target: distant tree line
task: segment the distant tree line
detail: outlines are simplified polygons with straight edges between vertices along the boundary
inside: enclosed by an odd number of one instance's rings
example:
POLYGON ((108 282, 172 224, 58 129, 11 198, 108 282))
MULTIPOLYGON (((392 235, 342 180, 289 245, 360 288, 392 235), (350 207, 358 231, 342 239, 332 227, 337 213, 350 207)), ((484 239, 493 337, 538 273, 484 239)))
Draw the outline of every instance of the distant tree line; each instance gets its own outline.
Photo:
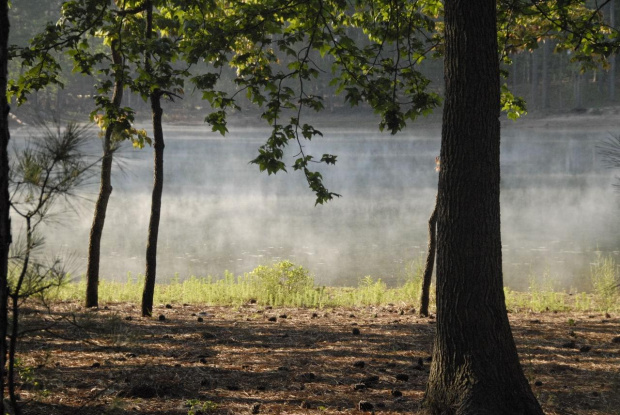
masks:
MULTIPOLYGON (((573 50, 559 47, 553 33, 546 33, 517 47, 505 49, 512 64, 502 67, 506 76, 505 81, 515 96, 524 97, 529 112, 584 110, 588 108, 598 108, 616 104, 620 78, 617 74, 616 55, 609 55, 605 65, 584 68, 581 60, 575 61, 573 50)), ((72 71, 73 64, 70 60, 63 58, 58 61, 63 70, 59 73, 63 86, 52 85, 42 91, 33 91, 28 102, 18 108, 14 106, 13 111, 20 120, 49 119, 59 116, 74 118, 84 116, 94 109, 93 98, 97 93, 92 80, 72 71)), ((16 1, 11 10, 12 17, 11 44, 27 46, 35 28, 59 20, 62 1, 58 0, 46 2, 44 6, 34 0, 16 1)), ((332 85, 331 68, 333 61, 330 55, 319 58, 317 51, 312 51, 313 61, 319 70, 317 78, 312 84, 312 93, 322 97, 327 112, 338 112, 347 111, 348 106, 332 85)), ((208 111, 200 90, 188 89, 184 95, 184 99, 176 105, 167 109, 165 118, 174 121, 194 121, 202 119, 208 111)), ((443 57, 426 59, 418 65, 420 72, 431 81, 432 88, 442 95, 443 57)), ((137 92, 127 91, 123 96, 122 105, 134 108, 140 118, 149 118, 149 105, 141 99, 137 92)), ((609 0, 600 9, 603 21, 614 28, 620 8, 619 1, 609 0)), ((236 91, 234 69, 225 67, 221 69, 221 88, 231 95, 236 91)), ((255 115, 259 112, 243 94, 236 98, 245 112, 255 115)), ((11 62, 9 66, 10 78, 15 79, 22 70, 17 62, 11 62)), ((287 61, 286 53, 275 50, 278 60, 287 61)), ((361 35, 352 32, 351 36, 359 42, 367 42, 361 35)), ((207 68, 203 63, 197 63, 195 70, 199 71, 207 68)), ((362 107, 372 111, 370 107, 362 103, 362 107)))

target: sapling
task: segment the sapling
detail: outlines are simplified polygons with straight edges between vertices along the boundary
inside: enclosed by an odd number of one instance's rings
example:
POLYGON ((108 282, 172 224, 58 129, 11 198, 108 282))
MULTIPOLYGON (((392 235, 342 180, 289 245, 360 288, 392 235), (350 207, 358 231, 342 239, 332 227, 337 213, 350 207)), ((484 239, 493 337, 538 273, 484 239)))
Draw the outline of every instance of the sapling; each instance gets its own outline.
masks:
POLYGON ((36 255, 37 250, 43 245, 44 240, 39 231, 40 225, 57 216, 52 208, 61 200, 67 200, 88 179, 90 170, 97 162, 88 159, 83 149, 90 136, 88 128, 70 122, 63 130, 59 126, 54 130, 42 125, 41 133, 29 141, 25 148, 16 150, 10 172, 10 203, 16 219, 22 222, 19 236, 11 247, 8 292, 10 307, 10 326, 7 335, 9 340, 8 355, 8 384, 10 405, 16 415, 21 413, 15 388, 15 369, 17 342, 20 334, 19 327, 19 317, 20 305, 29 297, 43 294, 53 287, 59 286, 65 282, 67 275, 59 259, 55 259, 48 263, 41 261, 36 255))

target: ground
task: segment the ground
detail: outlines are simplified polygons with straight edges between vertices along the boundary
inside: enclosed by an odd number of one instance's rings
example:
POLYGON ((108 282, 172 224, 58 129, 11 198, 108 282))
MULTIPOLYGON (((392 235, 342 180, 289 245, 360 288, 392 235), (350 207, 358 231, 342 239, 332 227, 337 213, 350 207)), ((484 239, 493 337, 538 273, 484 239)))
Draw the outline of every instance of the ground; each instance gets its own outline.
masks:
MULTIPOLYGON (((434 318, 419 318, 412 307, 401 305, 347 309, 274 309, 256 304, 232 308, 173 304, 156 306, 153 318, 140 318, 140 307, 132 304, 110 304, 98 310, 87 311, 75 303, 55 304, 48 310, 40 306, 25 307, 23 329, 45 328, 24 334, 19 352, 20 394, 25 414, 47 415, 64 414, 98 415, 109 414, 260 414, 365 413, 358 408, 366 402, 379 414, 416 414, 422 399, 429 369, 431 346, 435 325, 434 318)), ((618 415, 620 406, 620 314, 524 313, 510 315, 524 371, 547 414, 618 415)))

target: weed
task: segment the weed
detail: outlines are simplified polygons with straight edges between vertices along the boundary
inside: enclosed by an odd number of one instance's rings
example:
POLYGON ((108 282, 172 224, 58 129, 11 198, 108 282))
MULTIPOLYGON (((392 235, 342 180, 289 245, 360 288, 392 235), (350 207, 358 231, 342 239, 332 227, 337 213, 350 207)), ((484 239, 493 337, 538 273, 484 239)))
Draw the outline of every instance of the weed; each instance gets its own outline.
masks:
MULTIPOLYGON (((314 279, 308 270, 289 261, 283 261, 269 266, 260 266, 248 273, 238 277, 227 271, 222 278, 192 276, 182 281, 177 275, 169 284, 156 284, 155 302, 160 304, 179 303, 230 306, 239 306, 250 301, 265 305, 319 308, 334 307, 349 307, 392 304, 399 304, 403 306, 418 306, 422 271, 421 261, 412 261, 403 271, 400 286, 390 288, 382 279, 369 276, 362 278, 357 287, 336 287, 314 286, 314 279)), ((596 307, 607 311, 620 308, 617 268, 612 259, 602 259, 591 268, 594 293, 580 293, 572 295, 554 290, 552 274, 547 270, 540 277, 531 273, 529 291, 518 292, 505 288, 504 292, 507 309, 514 312, 526 310, 537 312, 550 311, 588 311, 596 307)), ((129 273, 125 282, 101 281, 99 286, 100 302, 131 302, 136 303, 140 301, 144 280, 143 276, 134 277, 129 273)), ((85 290, 85 279, 57 288, 56 300, 82 300, 85 290)), ((123 322, 113 315, 109 321, 103 322, 105 329, 113 338, 117 334, 121 343, 123 335, 123 322)), ((100 325, 99 321, 86 321, 79 325, 100 325)), ((435 300, 435 291, 431 288, 431 305, 435 300)), ((95 319, 86 315, 85 319, 95 319)))
POLYGON ((22 359, 16 357, 15 362, 15 368, 18 375, 22 383, 22 389, 30 389, 45 397, 49 395, 49 391, 43 387, 43 386, 35 376, 35 371, 33 367, 25 365, 22 359))
POLYGON ((375 282, 371 276, 366 276, 360 281, 356 296, 357 298, 356 303, 364 305, 382 304, 387 290, 387 285, 379 278, 375 282))
MULTIPOLYGON (((411 302, 415 302, 419 298, 421 293, 423 272, 424 272, 423 262, 424 258, 420 257, 417 261, 410 261, 405 267, 404 273, 405 281, 402 287, 402 290, 405 298, 411 302)), ((430 289, 431 295, 433 298, 435 291, 430 289)))
POLYGON ((314 280, 307 270, 288 261, 283 261, 270 266, 259 266, 246 276, 260 297, 267 297, 269 305, 293 305, 302 306, 313 305, 306 302, 313 297, 311 292, 314 287, 314 280))
POLYGON ((566 303, 566 293, 555 291, 553 284, 554 278, 548 269, 546 269, 540 278, 536 275, 531 273, 529 276, 529 294, 530 292, 529 308, 533 311, 537 312, 546 311, 565 311, 569 308, 566 303))
POLYGON ((597 304, 600 310, 605 311, 609 311, 618 301, 620 294, 620 279, 618 273, 618 267, 615 261, 612 257, 603 257, 599 254, 596 263, 592 264, 591 269, 591 280, 595 295, 597 304))
POLYGON ((591 309, 592 308, 592 304, 591 299, 592 296, 584 292, 583 292, 576 294, 574 297, 573 309, 577 311, 586 311, 591 309))
POLYGON ((189 409, 187 415, 200 415, 212 412, 216 410, 218 406, 217 404, 211 401, 201 401, 196 399, 186 400, 186 405, 189 409))

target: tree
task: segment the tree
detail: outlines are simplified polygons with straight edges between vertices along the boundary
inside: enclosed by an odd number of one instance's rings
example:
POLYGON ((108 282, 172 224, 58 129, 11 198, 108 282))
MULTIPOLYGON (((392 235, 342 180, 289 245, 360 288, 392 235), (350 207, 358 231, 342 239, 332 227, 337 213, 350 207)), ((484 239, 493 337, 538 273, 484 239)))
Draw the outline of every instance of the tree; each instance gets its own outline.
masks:
MULTIPOLYGON (((183 94, 184 83, 190 76, 189 69, 196 61, 187 55, 195 52, 191 46, 191 39, 182 44, 189 34, 184 27, 200 26, 204 20, 214 17, 210 12, 219 9, 215 2, 206 4, 199 1, 180 4, 165 1, 147 0, 144 2, 143 65, 138 67, 137 89, 145 100, 150 102, 152 120, 154 153, 153 160, 153 185, 147 242, 146 253, 145 282, 143 291, 141 308, 143 316, 151 316, 156 278, 157 250, 164 177, 164 141, 162 100, 167 99, 171 101, 183 94), (178 60, 184 62, 177 67, 172 64, 178 60)), ((208 86, 213 89, 217 77, 208 86)), ((204 52, 197 55, 204 57, 204 52)))
MULTIPOLYGON (((608 93, 610 101, 615 101, 616 97, 615 89, 616 79, 615 73, 616 71, 616 54, 610 56, 610 63, 608 83, 608 93)), ((616 24, 615 9, 615 0, 609 0, 609 25, 614 28, 616 24)))
MULTIPOLYGON (((101 242, 108 204, 112 190, 111 176, 114 153, 118 146, 118 142, 127 137, 132 131, 130 123, 134 116, 131 110, 122 108, 123 91, 129 77, 125 65, 123 27, 123 13, 112 13, 108 15, 115 24, 111 25, 115 29, 108 32, 108 39, 112 64, 112 76, 114 83, 111 101, 102 96, 98 99, 99 105, 106 113, 98 118, 105 130, 103 141, 103 154, 101 170, 99 194, 97 199, 90 233, 86 279, 87 283, 85 303, 86 307, 98 307, 98 294, 101 242)), ((123 7, 120 12, 126 11, 123 7)))
MULTIPOLYGON (((286 169, 284 148, 291 143, 300 149, 292 166, 303 173, 320 204, 337 196, 323 186, 321 174, 308 168, 315 160, 304 152, 303 141, 322 134, 301 120, 302 108, 323 109, 322 97, 310 94, 305 86, 320 74, 313 58, 330 53, 334 61, 334 85, 352 105, 367 103, 381 116, 380 128, 397 133, 407 121, 429 112, 440 103, 440 91, 432 90, 418 66, 426 58, 446 52, 446 85, 437 217, 437 272, 438 328, 432 370, 425 401, 431 412, 469 414, 502 413, 541 414, 520 367, 503 300, 499 208, 499 128, 500 94, 504 110, 515 116, 521 106, 506 88, 500 90, 497 35, 504 61, 512 50, 535 49, 540 37, 559 37, 558 50, 573 48, 575 59, 590 64, 604 61, 616 46, 606 41, 599 28, 598 9, 591 13, 584 1, 546 2, 509 1, 499 3, 477 0, 471 3, 447 1, 444 22, 440 20, 444 7, 441 1, 401 2, 390 0, 362 1, 351 4, 337 0, 286 2, 267 0, 259 2, 229 1, 223 19, 208 19, 201 30, 190 33, 195 22, 187 21, 180 15, 181 3, 166 9, 164 2, 146 0, 145 37, 134 37, 146 57, 139 71, 137 90, 151 101, 155 129, 162 124, 160 99, 181 82, 169 63, 177 57, 175 41, 185 42, 190 62, 218 52, 219 65, 228 61, 237 72, 237 93, 246 92, 250 100, 264 108, 263 117, 273 129, 253 162, 271 174, 286 169), (368 40, 360 45, 351 32, 367 34, 368 40), (166 37, 182 26, 183 36, 166 37), (496 30, 496 12, 500 18, 502 30, 496 30), (516 26, 534 28, 515 32, 510 31, 516 26), (156 17, 152 9, 159 7, 156 17)), ((208 74, 194 79, 206 98, 219 109, 206 119, 219 131, 225 132, 225 110, 236 105, 233 98, 209 90, 218 75, 208 74)), ((151 278, 147 259, 147 287, 143 302, 143 315, 151 313, 155 266, 151 278)), ((155 178, 152 221, 160 223, 156 202, 158 190, 155 178)), ((319 162, 334 164, 336 156, 324 155, 319 162)), ((146 256, 156 258, 156 243, 146 256)), ((158 152, 156 145, 155 170, 158 176, 158 152)), ((189 7, 193 2, 183 1, 182 6, 189 7)))
POLYGON ((445 4, 445 101, 443 114, 438 195, 437 290, 437 328, 433 352, 433 361, 425 396, 425 405, 433 414, 521 414, 525 415, 542 414, 542 410, 533 394, 520 366, 506 311, 503 291, 500 222, 500 86, 495 2, 482 0, 463 2, 447 0, 445 4))
MULTIPOLYGON (((105 130, 103 141, 103 154, 100 179, 100 187, 98 196, 95 206, 93 221, 90 232, 87 269, 86 277, 87 283, 85 305, 87 307, 98 307, 98 302, 99 269, 100 261, 101 241, 109 199, 112 192, 111 176, 114 152, 118 146, 113 139, 113 135, 116 123, 112 120, 116 118, 111 118, 112 121, 105 130)), ((112 109, 118 112, 121 107, 124 85, 122 76, 116 76, 111 105, 112 109)), ((114 40, 110 47, 114 67, 122 67, 122 58, 114 40)))
MULTIPOLYGON (((504 108, 516 117, 521 103, 500 85, 496 2, 478 0, 474 2, 447 1, 444 20, 445 98, 437 213, 437 328, 431 373, 424 401, 426 408, 434 414, 542 414, 542 410, 533 394, 521 368, 508 319, 503 292, 499 198, 500 170, 500 97, 504 108)), ((410 112, 404 112, 397 102, 404 96, 417 103, 423 102, 423 91, 403 88, 401 83, 393 81, 401 71, 410 71, 413 65, 401 67, 398 58, 388 58, 387 47, 396 45, 394 56, 399 56, 399 45, 411 45, 402 38, 411 34, 398 16, 409 15, 392 2, 373 2, 374 8, 360 6, 351 20, 334 18, 317 21, 346 21, 354 26, 363 28, 379 46, 362 51, 341 38, 326 46, 322 33, 339 33, 337 28, 323 27, 317 37, 312 29, 308 30, 309 47, 325 48, 334 54, 343 75, 338 79, 344 86, 348 100, 354 104, 363 99, 370 104, 383 116, 382 125, 395 132, 401 129, 408 114, 417 114, 419 107, 410 112), (392 96, 372 94, 377 90, 395 91, 392 96), (369 61, 382 62, 385 72, 376 69, 369 61), (355 73, 354 67, 362 68, 363 74, 355 73), (377 77, 370 80, 364 76, 369 73, 377 77), (379 8, 382 16, 372 15, 379 8)), ((256 162, 264 169, 274 173, 281 165, 282 152, 274 152, 297 138, 294 134, 277 141, 270 139, 256 162)), ((529 39, 502 38, 506 44, 538 43, 536 35, 529 39)), ((321 8, 303 13, 311 23, 312 17, 326 13, 325 2, 320 2, 321 8)), ((268 108, 281 108, 278 95, 268 108)), ((564 44, 581 44, 581 40, 571 38, 564 44)), ((531 5, 518 3, 522 7, 529 13, 531 5)))
MULTIPOLYGON (((249 88, 255 102, 267 104, 264 116, 274 130, 254 162, 271 174, 285 169, 282 150, 290 141, 299 145, 301 158, 292 165, 308 175, 308 161, 297 133, 301 125, 299 114, 287 125, 280 122, 285 108, 300 113, 304 104, 316 104, 319 100, 304 95, 304 82, 309 82, 312 76, 308 49, 314 48, 334 56, 334 82, 345 94, 350 104, 367 103, 382 117, 380 126, 394 133, 402 129, 406 121, 432 109, 438 102, 437 96, 427 94, 428 80, 417 71, 419 62, 436 51, 444 52, 445 68, 444 111, 437 211, 437 329, 431 374, 425 396, 425 405, 432 414, 542 414, 542 410, 533 394, 521 368, 508 319, 503 291, 499 198, 500 192, 500 109, 516 119, 524 110, 523 102, 500 84, 500 59, 507 63, 513 51, 537 48, 540 37, 555 37, 558 51, 571 49, 574 59, 586 67, 606 62, 606 58, 616 45, 606 39, 607 29, 600 26, 600 8, 589 10, 583 1, 553 2, 506 1, 498 3, 487 1, 459 2, 445 1, 443 39, 427 35, 436 33, 435 21, 444 10, 439 2, 402 2, 380 1, 356 2, 355 8, 327 1, 305 2, 288 16, 285 8, 278 9, 280 21, 288 22, 273 41, 263 33, 251 39, 256 55, 243 54, 238 83, 249 88), (268 55, 271 45, 283 47, 294 59, 282 69, 276 70, 274 54, 268 55), (363 29, 369 38, 369 45, 360 48, 346 30, 351 28, 363 29), (299 79, 300 86, 295 89, 285 84, 290 79, 299 79), (305 36, 296 37, 294 30, 301 28, 305 36), (303 23, 295 16, 304 16, 303 23), (268 94, 259 94, 263 87, 268 94)), ((254 4, 245 6, 247 16, 260 16, 262 22, 275 22, 273 12, 254 4)), ((329 200, 333 194, 311 185, 319 203, 329 200)), ((314 128, 304 125, 303 139, 313 137, 314 128)), ((431 238, 433 234, 433 215, 429 223, 431 238)))
POLYGON ((62 17, 58 22, 50 23, 32 39, 27 47, 16 50, 15 56, 21 58, 22 67, 26 69, 18 79, 13 82, 12 90, 20 103, 25 102, 27 94, 58 82, 61 67, 57 62, 62 51, 67 54, 74 66, 74 71, 95 78, 96 84, 95 107, 90 116, 102 129, 103 158, 101 167, 100 186, 90 233, 87 270, 86 307, 96 307, 98 303, 100 245, 108 202, 112 191, 111 176, 114 153, 121 141, 130 140, 138 148, 149 142, 145 131, 133 128, 134 110, 121 106, 124 88, 133 81, 128 65, 142 54, 132 42, 131 24, 136 22, 127 22, 128 18, 143 11, 142 7, 128 8, 134 4, 126 1, 119 7, 115 7, 115 0, 78 0, 63 3, 62 17), (103 52, 102 47, 109 47, 109 53, 103 52), (110 64, 101 66, 105 61, 110 64))
MULTIPOLYGON (((425 317, 429 315, 430 290, 436 254, 437 226, 437 197, 429 220, 428 225, 429 240, 427 250, 427 256, 425 266, 422 277, 422 282, 420 296, 420 304, 419 315, 425 317)), ((440 157, 436 157, 436 166, 435 171, 440 172, 440 157)))
POLYGON ((22 65, 28 69, 13 85, 13 91, 21 103, 28 93, 58 82, 57 77, 60 70, 55 52, 66 52, 72 59, 75 69, 87 75, 102 73, 104 77, 99 82, 95 98, 96 108, 90 115, 103 129, 103 159, 99 194, 96 205, 90 237, 87 273, 86 306, 91 307, 98 306, 98 293, 100 246, 107 205, 112 190, 111 181, 111 170, 114 152, 121 141, 130 139, 136 148, 152 142, 144 130, 137 130, 131 126, 134 118, 134 109, 120 106, 125 86, 141 94, 145 101, 151 102, 155 143, 155 179, 146 260, 146 280, 143 304, 144 315, 150 315, 155 278, 157 241, 163 184, 163 142, 161 97, 172 98, 182 85, 183 79, 189 75, 186 68, 176 69, 171 65, 177 58, 176 43, 181 36, 174 40, 155 36, 156 31, 168 33, 178 29, 180 22, 176 13, 183 13, 175 3, 160 2, 161 12, 156 23, 153 17, 153 2, 101 0, 76 0, 67 2, 63 6, 62 19, 57 23, 49 25, 31 41, 29 47, 21 49, 16 55, 22 59, 22 65), (110 48, 110 57, 93 46, 97 37, 103 38, 104 43, 110 48), (111 64, 102 67, 101 63, 107 61, 111 64))
POLYGON ((429 240, 427 250, 427 256, 424 271, 422 277, 422 282, 420 296, 420 304, 419 315, 425 317, 429 315, 430 290, 436 254, 436 244, 437 236, 436 232, 437 218, 437 201, 436 199, 428 224, 429 240))
POLYGON ((6 94, 8 77, 7 67, 8 63, 8 50, 9 26, 8 4, 7 0, 0 0, 0 7, 0 390, 0 413, 4 414, 4 398, 5 374, 7 351, 6 344, 8 321, 8 258, 11 241, 9 186, 9 174, 8 147, 10 136, 8 124, 9 107, 6 94))
MULTIPOLYGON (((162 90, 157 83, 150 88, 149 98, 151 105, 153 130, 154 138, 154 168, 153 185, 146 254, 146 261, 145 282, 142 299, 142 315, 151 317, 156 276, 157 245, 161 210, 161 201, 163 190, 163 172, 164 138, 162 123, 162 117, 163 111, 161 105, 162 90)), ((153 30, 153 0, 146 0, 146 28, 145 37, 147 42, 153 38, 155 34, 153 30)), ((148 75, 152 75, 152 63, 149 51, 145 55, 144 70, 148 75)))
POLYGON ((44 240, 38 233, 38 227, 54 214, 52 209, 57 201, 62 198, 66 199, 74 194, 75 189, 87 180, 89 170, 96 162, 88 163, 83 151, 84 145, 89 140, 88 127, 79 127, 71 122, 62 130, 59 125, 54 132, 45 125, 26 148, 16 153, 11 170, 10 184, 11 190, 11 207, 17 218, 22 219, 24 235, 16 240, 12 247, 8 285, 8 295, 10 302, 10 328, 8 354, 8 387, 11 406, 16 415, 20 413, 15 387, 15 367, 18 339, 21 334, 19 328, 20 305, 28 298, 37 295, 44 295, 50 288, 62 285, 66 280, 66 273, 59 258, 48 264, 33 259, 33 253, 43 245, 44 240))

